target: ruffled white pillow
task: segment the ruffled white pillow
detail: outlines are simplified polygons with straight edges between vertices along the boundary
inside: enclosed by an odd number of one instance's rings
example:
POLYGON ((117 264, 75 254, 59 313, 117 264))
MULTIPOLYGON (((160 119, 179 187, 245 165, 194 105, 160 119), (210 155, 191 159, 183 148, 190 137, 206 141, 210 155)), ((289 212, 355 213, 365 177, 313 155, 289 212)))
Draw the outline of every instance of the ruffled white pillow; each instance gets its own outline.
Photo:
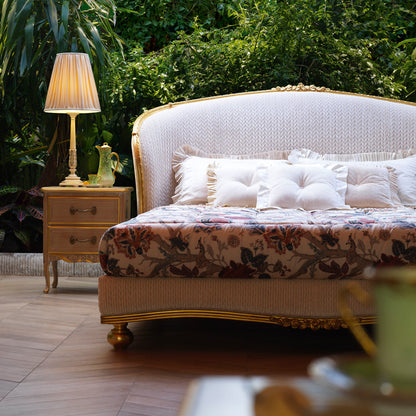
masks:
POLYGON ((187 145, 184 145, 175 152, 173 158, 173 167, 176 183, 175 191, 172 200, 174 204, 184 205, 193 204, 207 204, 208 200, 208 190, 207 186, 208 178, 207 173, 209 164, 215 163, 217 167, 224 166, 229 166, 231 162, 238 160, 272 160, 287 159, 289 151, 273 151, 248 155, 230 155, 212 154, 204 152, 187 145))
MULTIPOLYGON (((337 155, 344 161, 331 160, 323 159, 323 155, 317 153, 307 149, 292 150, 289 156, 289 161, 293 163, 307 163, 305 164, 317 163, 323 165, 330 163, 339 163, 350 168, 358 166, 377 167, 394 168, 394 176, 390 170, 389 180, 393 182, 391 185, 391 194, 392 205, 385 206, 393 206, 402 204, 410 206, 416 206, 416 155, 403 158, 384 160, 370 160, 366 161, 358 160, 348 160, 348 155, 337 155), (397 192, 399 200, 395 197, 395 187, 397 183, 397 192), (396 184, 394 182, 397 178, 396 184)), ((379 157, 384 154, 389 155, 389 152, 381 152, 379 153, 374 153, 374 158, 379 157)), ((397 155, 402 154, 406 154, 406 152, 397 152, 397 155)), ((356 155, 350 155, 352 159, 357 158, 356 155)), ((368 200, 366 204, 371 203, 368 200)))
POLYGON ((401 159, 406 158, 412 156, 416 154, 416 149, 399 150, 391 152, 387 151, 371 152, 366 152, 350 154, 320 154, 311 150, 307 149, 299 149, 291 152, 291 154, 296 153, 301 157, 312 159, 320 159, 328 161, 351 162, 362 162, 381 161, 401 159))
POLYGON ((287 208, 299 208, 307 210, 321 210, 341 208, 350 208, 345 203, 348 169, 339 165, 333 165, 325 167, 316 165, 274 165, 266 167, 259 167, 258 174, 261 179, 257 201, 257 209, 263 209, 272 207, 287 208))

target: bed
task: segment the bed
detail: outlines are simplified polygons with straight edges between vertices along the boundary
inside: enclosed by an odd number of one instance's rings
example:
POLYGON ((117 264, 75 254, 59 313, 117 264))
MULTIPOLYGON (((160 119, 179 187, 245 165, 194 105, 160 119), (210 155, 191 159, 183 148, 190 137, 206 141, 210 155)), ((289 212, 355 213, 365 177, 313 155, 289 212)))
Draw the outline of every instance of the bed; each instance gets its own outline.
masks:
MULTIPOLYGON (((373 267, 416 264, 416 213, 416 158, 413 149, 416 132, 416 106, 412 103, 340 92, 300 84, 296 86, 174 103, 148 111, 138 118, 133 127, 132 143, 139 216, 107 230, 100 243, 100 260, 104 273, 99 279, 99 305, 102 323, 114 325, 107 338, 116 349, 126 347, 133 339, 127 326, 129 322, 180 317, 201 317, 266 322, 297 328, 332 329, 346 326, 338 309, 338 294, 347 281, 356 280, 365 290, 371 286, 370 272, 373 267)), ((374 323, 373 306, 352 300, 352 309, 362 323, 374 323)))

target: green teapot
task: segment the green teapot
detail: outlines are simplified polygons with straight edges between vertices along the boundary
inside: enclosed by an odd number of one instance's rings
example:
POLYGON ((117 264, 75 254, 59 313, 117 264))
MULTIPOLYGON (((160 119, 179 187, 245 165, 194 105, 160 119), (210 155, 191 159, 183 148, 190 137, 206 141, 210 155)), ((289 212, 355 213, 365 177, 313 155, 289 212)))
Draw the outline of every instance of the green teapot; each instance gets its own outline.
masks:
POLYGON ((99 166, 97 174, 97 184, 101 187, 112 187, 115 181, 115 175, 114 173, 117 169, 119 165, 119 158, 118 153, 112 152, 112 148, 105 141, 102 146, 97 145, 96 147, 99 153, 99 166), (115 156, 117 160, 117 163, 115 169, 112 169, 112 157, 115 156))

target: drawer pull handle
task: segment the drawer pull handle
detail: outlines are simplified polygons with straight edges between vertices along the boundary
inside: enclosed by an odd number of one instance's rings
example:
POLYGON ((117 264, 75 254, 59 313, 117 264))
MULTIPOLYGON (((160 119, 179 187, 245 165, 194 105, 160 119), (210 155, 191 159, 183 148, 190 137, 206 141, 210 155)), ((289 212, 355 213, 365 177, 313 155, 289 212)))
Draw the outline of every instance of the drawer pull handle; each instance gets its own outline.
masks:
POLYGON ((78 209, 72 206, 71 205, 70 210, 71 215, 75 215, 78 212, 82 213, 91 212, 92 215, 96 215, 97 210, 96 206, 91 207, 93 208, 82 209, 78 209))
POLYGON ((97 241, 97 237, 95 236, 89 239, 79 239, 71 235, 69 240, 71 245, 72 244, 73 245, 78 242, 90 242, 91 244, 95 244, 97 241))

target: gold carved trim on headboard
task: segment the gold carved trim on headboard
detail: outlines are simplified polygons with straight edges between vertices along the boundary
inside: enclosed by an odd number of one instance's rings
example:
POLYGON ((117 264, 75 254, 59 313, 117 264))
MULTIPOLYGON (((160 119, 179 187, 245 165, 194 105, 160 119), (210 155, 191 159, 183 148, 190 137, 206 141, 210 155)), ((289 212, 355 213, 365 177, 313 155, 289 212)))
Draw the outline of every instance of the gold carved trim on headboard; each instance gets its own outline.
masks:
POLYGON ((299 83, 299 84, 295 86, 291 85, 287 85, 286 87, 276 87, 272 88, 272 91, 277 91, 281 92, 284 91, 303 91, 324 92, 332 92, 332 90, 328 88, 324 87, 316 87, 315 85, 305 86, 303 83, 299 83))

